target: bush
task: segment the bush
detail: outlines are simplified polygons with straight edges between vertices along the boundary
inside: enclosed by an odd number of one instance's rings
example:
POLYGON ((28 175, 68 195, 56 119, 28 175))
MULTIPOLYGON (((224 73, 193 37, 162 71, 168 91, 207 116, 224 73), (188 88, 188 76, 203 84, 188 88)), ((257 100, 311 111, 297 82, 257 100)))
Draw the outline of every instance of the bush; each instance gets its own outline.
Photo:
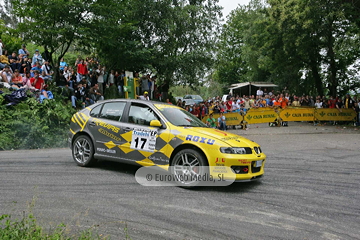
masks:
POLYGON ((36 220, 31 212, 20 220, 14 219, 9 215, 4 215, 6 214, 0 216, 0 239, 5 240, 67 240, 74 239, 83 240, 106 239, 108 238, 103 238, 96 233, 95 233, 90 229, 86 230, 75 236, 68 236, 66 233, 66 225, 62 224, 58 225, 55 229, 49 233, 45 232, 42 227, 38 226, 36 220))
POLYGON ((45 100, 43 103, 39 103, 35 98, 29 98, 25 101, 14 106, 9 107, 3 104, 3 96, 0 96, 0 150, 21 149, 34 149, 41 148, 64 147, 66 146, 67 135, 72 115, 77 111, 71 107, 71 103, 60 97, 52 100, 45 100))

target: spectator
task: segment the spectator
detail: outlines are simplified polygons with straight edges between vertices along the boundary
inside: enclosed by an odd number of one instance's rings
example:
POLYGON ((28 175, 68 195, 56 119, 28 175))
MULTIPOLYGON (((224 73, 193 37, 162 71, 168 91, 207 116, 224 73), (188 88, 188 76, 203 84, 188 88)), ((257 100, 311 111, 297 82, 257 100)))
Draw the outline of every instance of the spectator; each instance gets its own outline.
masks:
POLYGON ((333 96, 330 96, 330 100, 329 98, 328 103, 329 108, 336 108, 336 101, 337 103, 336 99, 333 98, 333 96))
POLYGON ((109 86, 113 86, 115 82, 114 70, 111 70, 110 73, 108 81, 109 86))
POLYGON ((83 58, 77 66, 77 77, 76 81, 79 83, 82 79, 84 75, 85 76, 85 78, 88 73, 88 71, 86 63, 83 58))
POLYGON ((67 85, 71 88, 74 88, 74 82, 72 78, 72 74, 68 67, 69 66, 65 66, 63 69, 63 71, 61 70, 59 71, 63 73, 63 76, 67 84, 65 85, 67 85))
POLYGON ((256 95, 259 96, 263 96, 264 92, 260 89, 262 88, 260 86, 259 89, 257 91, 256 95))
POLYGON ((32 85, 30 79, 31 79, 30 72, 29 72, 25 73, 25 74, 23 78, 23 84, 25 87, 25 88, 33 90, 35 90, 35 89, 32 85))
POLYGON ((37 62, 35 66, 36 67, 32 67, 30 73, 31 71, 31 76, 34 77, 34 72, 37 71, 38 71, 40 75, 42 74, 42 70, 41 66, 39 62, 37 62))
POLYGON ((210 114, 207 120, 206 121, 206 125, 207 123, 208 127, 212 128, 216 128, 217 124, 216 123, 215 117, 214 119, 213 114, 210 114))
POLYGON ((226 124, 226 118, 222 112, 221 112, 219 117, 218 120, 218 127, 220 130, 224 130, 225 131, 227 129, 226 124))
POLYGON ((76 101, 79 100, 81 101, 82 105, 83 108, 90 105, 94 103, 94 101, 93 100, 89 98, 87 91, 86 84, 84 85, 80 83, 79 83, 77 87, 78 88, 74 90, 74 94, 71 96, 71 100, 73 108, 76 108, 76 101))
POLYGON ((45 84, 44 80, 40 77, 40 74, 38 70, 34 70, 34 78, 33 76, 30 80, 31 85, 36 88, 35 89, 40 91, 41 95, 42 95, 46 98, 48 98, 48 96, 47 92, 44 88, 45 84))
POLYGON ((100 92, 104 93, 103 92, 105 91, 103 91, 104 87, 103 89, 104 81, 104 70, 105 72, 104 66, 103 68, 100 64, 99 67, 96 71, 97 75, 97 82, 100 92))
POLYGON ((149 92, 145 91, 144 94, 139 96, 139 99, 142 100, 150 100, 149 95, 148 97, 148 93, 149 92))
POLYGON ((218 99, 215 103, 214 107, 213 108, 213 112, 216 113, 220 113, 221 109, 219 100, 218 99))
POLYGON ((64 58, 61 58, 59 68, 60 71, 66 69, 64 68, 69 66, 68 65, 64 60, 64 58))
POLYGON ((350 94, 346 94, 346 96, 343 102, 344 109, 345 108, 354 108, 354 101, 351 99, 350 94))
POLYGON ((2 39, 0 39, 0 57, 3 53, 4 44, 2 43, 2 39))
POLYGON ((26 46, 27 45, 23 44, 21 49, 18 50, 18 54, 20 55, 21 53, 23 56, 24 57, 29 57, 30 53, 29 52, 26 48, 26 46))
POLYGON ((302 96, 300 102, 301 106, 309 106, 309 100, 304 96, 302 96))
POLYGON ((328 108, 328 104, 327 103, 328 101, 324 98, 323 97, 322 104, 323 109, 324 108, 328 108))
POLYGON ((139 77, 139 73, 135 72, 134 77, 134 82, 136 90, 136 95, 140 95, 141 93, 141 79, 139 77))
POLYGON ((102 93, 99 88, 99 86, 100 85, 96 84, 91 88, 90 89, 90 93, 89 91, 90 97, 94 102, 96 102, 100 100, 104 100, 103 94, 102 93))
POLYGON ((315 105, 316 108, 323 108, 322 103, 319 98, 318 100, 317 98, 315 105))
POLYGON ((183 108, 182 100, 179 98, 177 102, 177 106, 183 108))
POLYGON ((1 82, 3 82, 3 84, 6 88, 10 88, 11 87, 10 83, 11 83, 12 76, 12 72, 9 66, 7 65, 6 64, 1 72, 0 71, 1 77, 1 82))
POLYGON ((52 80, 52 76, 53 72, 51 70, 51 66, 49 65, 49 61, 47 60, 45 60, 44 63, 41 68, 42 72, 43 79, 46 81, 49 80, 51 81, 52 80))
POLYGON ((3 54, 1 55, 0 56, 0 69, 2 70, 5 66, 6 65, 10 65, 9 59, 7 55, 8 55, 7 50, 3 50, 3 54))
POLYGON ((341 98, 338 98, 337 102, 336 103, 336 108, 341 112, 343 111, 340 109, 344 108, 344 105, 341 98))
POLYGON ((287 107, 288 103, 288 99, 286 97, 285 98, 283 94, 280 94, 279 103, 280 101, 280 107, 283 109, 287 107))
POLYGON ((150 89, 149 88, 149 83, 147 82, 149 82, 147 77, 146 76, 142 76, 141 79, 141 89, 144 94, 145 90, 147 93, 150 89))
POLYGON ((16 89, 18 89, 22 87, 23 87, 23 80, 21 75, 20 74, 18 69, 15 69, 15 70, 12 76, 11 82, 11 86, 16 89))
POLYGON ((291 106, 296 107, 300 107, 301 105, 299 100, 298 97, 297 98, 295 95, 294 100, 291 104, 291 106))
POLYGON ((357 117, 356 118, 356 126, 360 126, 360 102, 355 102, 354 104, 357 117))
POLYGON ((42 54, 40 54, 38 49, 36 49, 34 55, 33 53, 32 61, 33 67, 37 64, 35 63, 40 63, 40 66, 43 62, 43 59, 41 55, 42 54))

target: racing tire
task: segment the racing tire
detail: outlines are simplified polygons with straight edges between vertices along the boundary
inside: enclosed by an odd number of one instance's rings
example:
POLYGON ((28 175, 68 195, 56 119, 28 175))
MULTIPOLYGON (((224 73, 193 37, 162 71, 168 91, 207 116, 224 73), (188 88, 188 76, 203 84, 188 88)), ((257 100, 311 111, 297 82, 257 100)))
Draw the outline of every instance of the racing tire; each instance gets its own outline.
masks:
POLYGON ((77 164, 78 165, 84 167, 88 167, 96 163, 96 159, 94 157, 94 149, 92 141, 88 136, 84 135, 80 135, 73 141, 72 148, 72 155, 74 160, 77 164))
POLYGON ((171 162, 170 171, 172 175, 174 180, 178 186, 185 188, 191 188, 203 185, 206 185, 206 181, 203 180, 199 181, 199 177, 203 179, 209 176, 209 172, 208 163, 206 159, 203 154, 196 150, 192 149, 183 149, 176 154, 171 162))

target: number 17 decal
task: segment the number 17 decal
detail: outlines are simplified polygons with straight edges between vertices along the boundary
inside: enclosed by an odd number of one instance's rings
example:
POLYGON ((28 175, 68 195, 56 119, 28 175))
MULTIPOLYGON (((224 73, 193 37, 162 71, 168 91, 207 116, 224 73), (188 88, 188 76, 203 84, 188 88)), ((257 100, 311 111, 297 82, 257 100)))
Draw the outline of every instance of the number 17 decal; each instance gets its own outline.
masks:
POLYGON ((132 135, 132 139, 130 147, 132 149, 140 150, 145 151, 154 152, 155 150, 156 141, 157 131, 136 130, 133 130, 132 135))

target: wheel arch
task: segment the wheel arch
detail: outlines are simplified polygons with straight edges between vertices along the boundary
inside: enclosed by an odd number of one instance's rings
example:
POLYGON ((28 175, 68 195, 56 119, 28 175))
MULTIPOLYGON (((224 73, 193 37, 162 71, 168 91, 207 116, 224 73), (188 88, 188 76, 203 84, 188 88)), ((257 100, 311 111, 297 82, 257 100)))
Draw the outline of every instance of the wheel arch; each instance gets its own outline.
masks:
POLYGON ((169 165, 171 165, 175 155, 180 151, 186 149, 190 149, 188 148, 198 151, 206 160, 207 166, 209 166, 209 162, 207 157, 203 150, 197 146, 192 144, 188 144, 182 144, 175 148, 170 157, 170 160, 169 165))
POLYGON ((90 138, 92 142, 93 148, 94 146, 94 140, 91 135, 86 132, 82 131, 83 132, 78 132, 72 137, 71 144, 72 147, 75 140, 78 136, 84 135, 90 138))

